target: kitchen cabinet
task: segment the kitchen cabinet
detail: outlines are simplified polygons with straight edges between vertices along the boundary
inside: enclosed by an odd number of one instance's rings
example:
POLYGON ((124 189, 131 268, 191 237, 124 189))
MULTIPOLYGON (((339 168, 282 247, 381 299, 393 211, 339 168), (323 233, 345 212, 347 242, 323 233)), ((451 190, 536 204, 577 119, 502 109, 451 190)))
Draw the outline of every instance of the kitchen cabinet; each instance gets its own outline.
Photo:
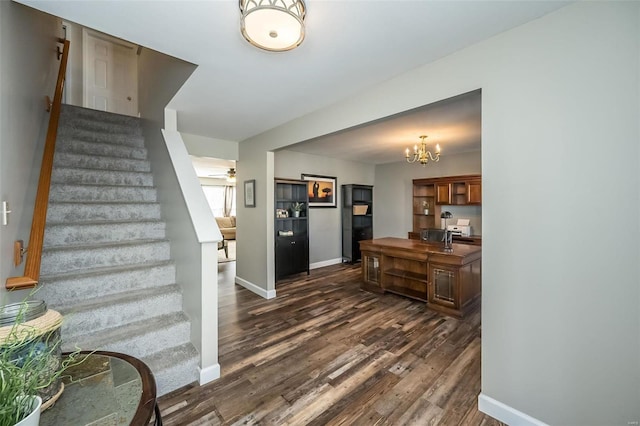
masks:
POLYGON ((308 219, 307 213, 308 205, 307 182, 301 180, 275 179, 275 222, 274 226, 275 236, 275 276, 276 280, 295 274, 305 272, 309 273, 309 262, 308 219), (304 205, 298 216, 293 206, 300 203, 304 205))

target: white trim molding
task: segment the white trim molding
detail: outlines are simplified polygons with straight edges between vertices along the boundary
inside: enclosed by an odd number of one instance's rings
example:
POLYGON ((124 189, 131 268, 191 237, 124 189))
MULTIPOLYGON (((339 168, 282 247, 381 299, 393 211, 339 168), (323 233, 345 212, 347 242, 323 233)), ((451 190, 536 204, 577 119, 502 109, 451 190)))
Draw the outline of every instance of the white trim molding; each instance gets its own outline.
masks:
POLYGON ((220 378, 221 374, 220 366, 217 362, 216 364, 210 366, 203 369, 198 368, 199 372, 199 385, 203 385, 210 382, 220 378))
POLYGON ((509 425, 528 426, 548 426, 547 424, 513 408, 482 393, 480 393, 478 397, 478 410, 500 421, 509 425))
POLYGON ((315 269, 327 266, 329 266, 342 263, 342 258, 334 258, 336 259, 331 259, 324 261, 313 263, 309 265, 309 269, 315 269))
POLYGON ((276 297, 276 290, 266 290, 248 281, 236 276, 235 279, 235 283, 240 285, 250 291, 266 299, 271 299, 276 297))

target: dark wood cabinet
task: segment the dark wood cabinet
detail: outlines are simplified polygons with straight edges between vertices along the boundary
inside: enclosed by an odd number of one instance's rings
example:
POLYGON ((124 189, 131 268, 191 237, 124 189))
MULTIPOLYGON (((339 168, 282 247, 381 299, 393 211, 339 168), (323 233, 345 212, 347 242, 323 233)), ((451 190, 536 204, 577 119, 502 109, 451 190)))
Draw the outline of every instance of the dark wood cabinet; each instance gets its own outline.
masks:
POLYGON ((363 282, 367 290, 382 292, 380 281, 381 281, 380 270, 380 254, 365 251, 361 251, 362 259, 363 282))
POLYGON ((308 198, 306 181, 285 179, 275 179, 275 276, 277 280, 287 276, 303 272, 309 273, 308 208, 308 198), (302 209, 298 212, 294 207, 302 204, 302 209))
POLYGON ((373 238, 373 186, 367 185, 352 184, 342 185, 342 205, 341 209, 342 229, 342 261, 352 263, 361 259, 361 255, 359 241, 373 238))
POLYGON ((479 179, 477 180, 467 182, 467 204, 481 204, 482 199, 481 182, 479 179))
POLYGON ((452 204, 452 198, 451 183, 436 183, 436 204, 441 205, 448 205, 452 204))
POLYGON ((434 228, 436 223, 435 218, 435 188, 432 183, 423 185, 416 184, 414 180, 413 191, 413 198, 412 215, 413 229, 418 231, 418 235, 420 229, 430 228, 434 228))
MULTIPOLYGON (((440 215, 445 205, 482 205, 481 175, 464 175, 434 178, 413 179, 413 206, 412 211, 413 221, 413 229, 407 234, 410 239, 419 239, 420 229, 435 228, 441 228, 440 215), (428 205, 428 212, 423 208, 428 205)), ((458 242, 469 244, 482 244, 478 236, 473 237, 457 237, 458 242)))

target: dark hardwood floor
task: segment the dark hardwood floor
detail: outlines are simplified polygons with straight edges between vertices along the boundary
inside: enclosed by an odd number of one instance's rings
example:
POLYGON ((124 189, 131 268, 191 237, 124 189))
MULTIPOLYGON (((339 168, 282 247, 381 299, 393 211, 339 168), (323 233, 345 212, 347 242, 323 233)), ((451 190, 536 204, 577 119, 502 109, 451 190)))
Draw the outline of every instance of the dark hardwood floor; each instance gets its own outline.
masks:
POLYGON ((222 374, 220 379, 204 386, 189 385, 161 398, 159 404, 165 426, 178 425, 259 424, 270 425, 502 425, 477 410, 477 396, 480 391, 480 312, 476 311, 463 321, 427 310, 423 303, 392 295, 378 295, 359 290, 360 266, 339 265, 313 270, 309 276, 303 274, 277 284, 277 299, 266 300, 233 283, 235 262, 219 265, 219 358, 222 374))

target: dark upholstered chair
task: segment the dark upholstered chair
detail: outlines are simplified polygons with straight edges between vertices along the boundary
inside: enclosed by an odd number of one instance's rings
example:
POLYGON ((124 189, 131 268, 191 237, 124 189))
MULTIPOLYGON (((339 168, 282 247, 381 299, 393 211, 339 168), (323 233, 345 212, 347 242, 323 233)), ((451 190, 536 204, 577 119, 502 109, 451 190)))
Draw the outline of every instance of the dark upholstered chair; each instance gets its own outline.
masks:
POLYGON ((431 242, 444 242, 445 236, 446 231, 442 229, 432 228, 421 229, 420 236, 420 241, 431 242))

